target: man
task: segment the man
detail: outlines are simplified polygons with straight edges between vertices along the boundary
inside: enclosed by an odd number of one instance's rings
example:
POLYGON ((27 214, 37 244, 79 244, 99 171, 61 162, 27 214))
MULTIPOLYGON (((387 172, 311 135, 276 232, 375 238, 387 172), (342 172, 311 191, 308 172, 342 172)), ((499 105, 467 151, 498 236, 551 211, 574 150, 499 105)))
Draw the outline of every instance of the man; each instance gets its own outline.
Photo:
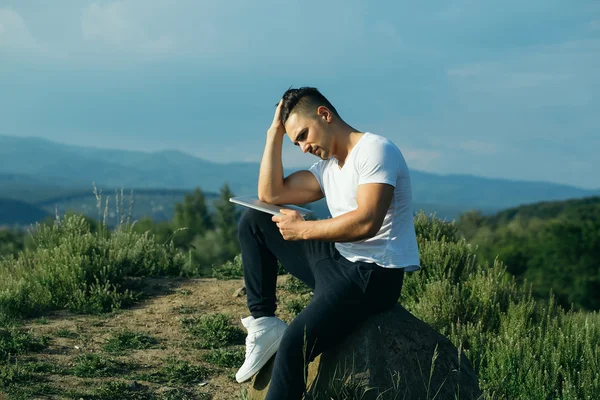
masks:
POLYGON ((346 123, 326 98, 315 88, 305 87, 286 91, 277 107, 272 124, 267 133, 266 144, 260 168, 258 191, 260 200, 273 204, 306 204, 325 197, 333 218, 307 222, 297 212, 284 210, 282 215, 275 216, 251 209, 245 212, 240 221, 238 236, 240 241, 248 304, 251 315, 241 321, 248 331, 245 362, 235 376, 239 383, 248 380, 276 353, 267 400, 300 399, 305 391, 305 368, 317 355, 342 340, 371 315, 391 307, 399 300, 405 272, 419 269, 419 258, 413 220, 411 186, 408 168, 400 151, 389 139, 367 132, 360 132, 346 123), (288 272, 301 280, 313 290, 314 294, 309 304, 289 325, 275 317, 277 259, 288 272), (284 179, 281 154, 283 140, 286 133, 295 145, 321 159, 308 170, 295 172, 284 179))

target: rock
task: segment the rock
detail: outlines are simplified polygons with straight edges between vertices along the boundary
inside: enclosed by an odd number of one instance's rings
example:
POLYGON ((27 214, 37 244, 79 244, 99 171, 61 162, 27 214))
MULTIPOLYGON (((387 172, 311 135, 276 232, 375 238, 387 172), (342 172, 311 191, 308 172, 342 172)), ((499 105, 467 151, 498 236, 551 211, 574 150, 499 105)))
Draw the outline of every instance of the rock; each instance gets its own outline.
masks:
MULTIPOLYGON (((339 388, 346 385, 346 392, 357 386, 374 388, 363 395, 354 396, 366 400, 407 399, 477 399, 481 397, 477 377, 468 358, 461 352, 459 361, 459 351, 450 341, 427 324, 413 316, 398 303, 393 309, 374 315, 355 331, 343 342, 325 352, 309 364, 308 379, 309 393, 314 396, 324 393, 329 385, 339 388), (433 361, 433 371, 430 379, 433 361), (434 360, 434 351, 437 355, 434 360)), ((274 356, 253 379, 248 392, 248 400, 261 400, 265 398, 273 364, 274 356)))
POLYGON ((245 295, 246 291, 246 288, 244 286, 235 290, 235 291, 232 296, 233 297, 235 298, 238 297, 245 295))

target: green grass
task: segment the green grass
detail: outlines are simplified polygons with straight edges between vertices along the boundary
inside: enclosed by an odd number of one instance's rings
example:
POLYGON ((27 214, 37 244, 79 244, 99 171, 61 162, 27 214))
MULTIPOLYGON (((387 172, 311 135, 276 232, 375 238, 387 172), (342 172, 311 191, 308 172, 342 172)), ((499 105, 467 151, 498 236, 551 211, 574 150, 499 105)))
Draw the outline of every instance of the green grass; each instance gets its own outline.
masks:
POLYGON ((162 384, 175 385, 173 384, 189 386, 189 385, 202 382, 212 375, 213 371, 209 368, 205 366, 192 364, 187 361, 178 359, 174 356, 170 356, 162 360, 161 368, 154 372, 145 374, 137 375, 136 377, 141 380, 162 384))
POLYGON ((99 354, 87 353, 89 354, 82 354, 78 355, 75 361, 75 364, 70 373, 75 376, 88 378, 93 377, 105 377, 118 375, 124 372, 126 369, 124 365, 99 354))
POLYGON ((300 313, 306 306, 311 300, 311 296, 306 295, 296 298, 292 298, 288 300, 284 301, 283 306, 284 310, 288 312, 294 317, 300 313))
POLYGON ((68 391, 67 394, 70 398, 90 400, 156 400, 162 398, 157 396, 146 388, 133 387, 130 382, 127 382, 119 380, 114 380, 102 384, 89 392, 84 393, 77 391, 68 391))
POLYGON ((218 367, 233 368, 239 368, 243 363, 245 359, 245 352, 243 348, 229 349, 217 348, 219 349, 213 349, 204 356, 203 360, 206 362, 218 367))
POLYGON ((198 339, 197 347, 205 349, 208 348, 218 348, 227 346, 233 344, 239 344, 243 342, 244 334, 238 327, 233 326, 230 322, 230 317, 223 314, 210 314, 197 317, 185 318, 180 321, 183 328, 198 339))
POLYGON ((11 356, 22 354, 34 351, 40 351, 48 345, 50 338, 47 336, 36 337, 27 332, 15 327, 7 329, 0 328, 0 365, 7 360, 11 356))
POLYGON ((113 333, 111 337, 107 341, 103 348, 107 352, 115 354, 119 354, 127 350, 141 350, 155 347, 160 343, 157 339, 149 335, 143 333, 125 329, 121 331, 113 333))
POLYGON ((291 274, 284 283, 280 285, 280 288, 285 290, 293 294, 305 294, 309 293, 313 289, 311 289, 299 279, 292 275, 291 274))
POLYGON ((79 333, 73 331, 66 328, 60 328, 54 333, 57 337, 74 339, 79 337, 79 333))
POLYGON ((9 363, 1 366, 0 371, 0 387, 7 387, 12 385, 23 384, 29 382, 32 378, 34 376, 32 370, 26 364, 18 363, 9 363))
POLYGON ((237 255, 233 260, 226 262, 220 266, 214 266, 212 269, 212 277, 220 280, 239 279, 243 278, 243 268, 242 264, 241 255, 237 255))
POLYGON ((46 317, 42 317, 35 320, 34 319, 34 323, 42 325, 46 325, 50 322, 49 321, 46 317))
POLYGON ((180 314, 194 314, 199 312, 199 308, 197 307, 181 305, 181 306, 171 308, 171 311, 173 311, 180 314))

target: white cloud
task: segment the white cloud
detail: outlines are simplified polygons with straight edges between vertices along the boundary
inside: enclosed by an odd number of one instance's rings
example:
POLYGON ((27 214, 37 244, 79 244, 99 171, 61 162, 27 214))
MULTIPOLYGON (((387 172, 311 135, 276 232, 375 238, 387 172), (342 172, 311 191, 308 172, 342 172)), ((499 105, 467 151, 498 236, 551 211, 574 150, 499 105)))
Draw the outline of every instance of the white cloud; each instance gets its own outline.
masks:
POLYGON ((441 158, 442 154, 440 150, 423 149, 417 148, 403 147, 401 150, 410 169, 416 169, 426 171, 431 171, 433 167, 433 163, 441 158))
POLYGON ((148 25, 141 24, 126 7, 124 2, 93 4, 84 11, 81 22, 81 27, 84 39, 103 43, 114 49, 132 51, 136 53, 165 54, 173 50, 175 43, 170 36, 158 33, 150 34, 148 25))
POLYGON ((33 50, 40 46, 38 44, 31 34, 23 18, 16 12, 10 9, 0 8, 0 47, 19 49, 33 50))
POLYGON ((468 140, 460 143, 459 147, 464 150, 476 154, 484 155, 487 154, 492 154, 496 153, 497 148, 496 144, 472 140, 468 140))
POLYGON ((487 109, 493 113, 514 111, 518 113, 526 111, 538 112, 544 108, 581 109, 588 108, 594 101, 593 87, 600 83, 600 70, 597 66, 600 62, 600 39, 591 39, 569 40, 549 45, 542 45, 524 48, 516 48, 489 61, 458 65, 448 68, 446 72, 449 85, 461 106, 466 107, 472 112, 487 109))

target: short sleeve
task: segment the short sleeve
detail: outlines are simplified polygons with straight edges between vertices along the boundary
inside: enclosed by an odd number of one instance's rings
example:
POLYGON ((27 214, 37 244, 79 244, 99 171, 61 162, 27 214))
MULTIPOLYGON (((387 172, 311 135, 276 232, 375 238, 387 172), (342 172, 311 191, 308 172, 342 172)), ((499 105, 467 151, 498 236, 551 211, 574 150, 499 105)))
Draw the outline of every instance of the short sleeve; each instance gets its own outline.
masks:
POLYGON ((400 171, 400 167, 401 155, 393 145, 385 142, 377 142, 374 145, 362 148, 356 160, 359 174, 358 184, 379 183, 384 183, 396 187, 397 181, 400 171))
POLYGON ((320 186, 322 193, 325 193, 325 191, 323 183, 323 173, 327 160, 320 160, 312 165, 309 169, 309 170, 316 178, 320 186))

